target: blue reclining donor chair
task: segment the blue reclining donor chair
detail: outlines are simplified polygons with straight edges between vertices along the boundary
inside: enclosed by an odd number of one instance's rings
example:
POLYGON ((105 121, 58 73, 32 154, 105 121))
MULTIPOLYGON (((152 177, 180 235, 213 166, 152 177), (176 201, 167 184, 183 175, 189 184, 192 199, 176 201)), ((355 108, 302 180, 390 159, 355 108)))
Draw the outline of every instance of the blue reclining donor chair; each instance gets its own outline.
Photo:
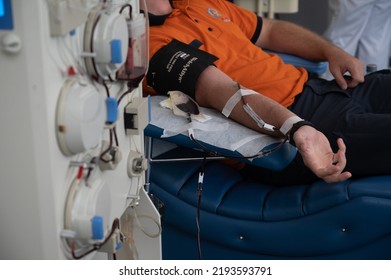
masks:
MULTIPOLYGON (((152 121, 145 130, 145 135, 154 140, 153 150, 160 149, 157 156, 150 161, 149 189, 151 196, 159 202, 162 217, 162 251, 163 259, 208 259, 391 259, 391 176, 377 176, 330 184, 320 181, 312 184, 277 187, 243 177, 238 171, 218 160, 211 159, 203 160, 205 154, 199 145, 190 140, 186 133, 158 140, 164 132, 164 128, 154 125, 152 121), (200 168, 205 171, 201 197, 197 195, 200 168), (163 160, 183 157, 196 157, 192 161, 183 160, 179 161, 163 160), (165 148, 168 142, 175 143, 173 147, 165 148), (197 216, 199 223, 197 227, 197 216)), ((283 147, 265 157, 255 159, 250 163, 277 170, 284 168, 294 156, 296 151, 290 144, 286 143, 283 147)), ((231 151, 202 142, 203 146, 223 154, 231 153, 236 155, 237 151, 231 151)), ((309 64, 316 68, 309 71, 324 71, 326 64, 309 64)), ((151 100, 152 120, 158 107, 152 96, 151 100)))

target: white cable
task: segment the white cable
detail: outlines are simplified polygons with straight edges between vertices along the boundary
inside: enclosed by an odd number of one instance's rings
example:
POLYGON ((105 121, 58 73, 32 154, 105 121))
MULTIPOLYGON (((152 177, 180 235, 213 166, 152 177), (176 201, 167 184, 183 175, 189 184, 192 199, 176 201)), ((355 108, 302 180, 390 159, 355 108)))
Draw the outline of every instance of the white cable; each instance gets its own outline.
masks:
POLYGON ((137 214, 136 206, 136 200, 134 199, 132 204, 129 206, 134 209, 133 210, 134 216, 137 224, 141 231, 147 236, 152 238, 156 238, 160 236, 162 231, 162 228, 158 221, 153 217, 150 215, 145 215, 147 214, 141 215, 137 214), (140 218, 145 218, 151 220, 157 226, 158 230, 156 233, 149 233, 141 223, 140 218))
POLYGON ((55 48, 57 52, 57 55, 60 59, 63 65, 65 65, 65 69, 67 70, 68 65, 69 67, 69 62, 67 58, 64 55, 64 53, 62 49, 62 39, 61 37, 58 37, 54 38, 56 46, 55 48))
POLYGON ((83 74, 82 65, 81 67, 80 61, 83 61, 79 59, 78 58, 78 53, 80 53, 80 51, 78 45, 79 41, 78 43, 77 35, 80 32, 76 32, 78 33, 74 35, 69 35, 65 37, 62 37, 61 40, 62 43, 65 48, 64 53, 69 55, 68 59, 70 59, 70 65, 68 66, 72 66, 78 73, 83 74))

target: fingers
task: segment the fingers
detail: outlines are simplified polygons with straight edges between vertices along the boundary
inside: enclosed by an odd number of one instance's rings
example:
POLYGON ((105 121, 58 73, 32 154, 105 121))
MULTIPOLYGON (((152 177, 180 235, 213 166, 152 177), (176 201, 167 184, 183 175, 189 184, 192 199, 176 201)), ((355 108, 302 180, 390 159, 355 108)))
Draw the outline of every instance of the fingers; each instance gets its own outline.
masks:
POLYGON ((337 139, 338 149, 337 153, 335 153, 329 166, 319 171, 317 175, 325 181, 330 183, 333 182, 338 182, 343 181, 348 179, 353 175, 349 172, 343 172, 346 166, 347 162, 345 152, 346 154, 346 147, 342 139, 337 139))
POLYGON ((333 166, 329 168, 324 168, 323 170, 319 170, 318 174, 315 174, 326 182, 330 183, 337 182, 341 182, 346 180, 350 178, 352 175, 351 173, 346 171, 342 173, 343 169, 337 167, 337 166, 333 166))
POLYGON ((346 180, 353 175, 349 172, 344 172, 347 162, 345 154, 346 152, 346 147, 342 139, 337 139, 338 151, 334 154, 326 137, 320 132, 312 128, 313 129, 302 130, 308 126, 304 126, 298 130, 295 135, 296 135, 300 132, 306 133, 306 137, 302 137, 296 136, 297 140, 301 139, 302 140, 300 144, 296 140, 297 147, 303 158, 304 164, 313 171, 315 175, 327 182, 338 182, 346 180))
POLYGON ((351 178, 352 174, 349 172, 342 172, 344 173, 340 173, 328 176, 322 178, 325 182, 329 183, 342 182, 350 178, 351 178))
POLYGON ((318 170, 317 174, 315 174, 326 182, 330 183, 335 182, 339 182, 344 181, 350 178, 353 175, 349 172, 343 172, 343 169, 340 168, 334 165, 332 166, 318 170))
POLYGON ((364 73, 363 69, 359 68, 353 68, 351 71, 350 69, 351 77, 346 78, 347 86, 350 88, 356 87, 358 85, 363 82, 364 82, 364 73))
POLYGON ((330 63, 330 70, 341 89, 345 90, 348 88, 352 88, 356 86, 364 81, 364 66, 362 62, 356 58, 349 55, 349 56, 343 55, 340 59, 334 60, 330 63), (350 77, 345 75, 346 72, 350 73, 350 77))
POLYGON ((335 76, 335 79, 337 83, 340 87, 341 89, 345 90, 348 88, 353 88, 355 87, 364 81, 364 77, 363 74, 357 74, 353 75, 352 73, 352 76, 348 76, 338 75, 335 76))
POLYGON ((346 90, 348 88, 348 84, 341 72, 337 71, 336 70, 333 74, 334 77, 336 82, 339 86, 341 89, 346 90))

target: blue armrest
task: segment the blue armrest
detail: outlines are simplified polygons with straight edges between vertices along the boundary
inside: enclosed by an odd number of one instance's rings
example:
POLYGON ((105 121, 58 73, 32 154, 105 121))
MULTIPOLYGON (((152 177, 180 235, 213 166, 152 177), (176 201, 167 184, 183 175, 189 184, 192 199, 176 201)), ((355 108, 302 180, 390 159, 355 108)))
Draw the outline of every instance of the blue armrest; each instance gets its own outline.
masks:
MULTIPOLYGON (((277 150, 266 156, 257 158, 250 161, 249 159, 243 158, 239 152, 221 148, 214 146, 208 144, 202 141, 198 141, 210 151, 217 153, 217 155, 227 155, 227 158, 231 157, 243 162, 249 164, 265 168, 272 170, 281 170, 287 166, 293 159, 296 155, 297 151, 293 146, 286 142, 282 147, 277 150)), ((164 140, 178 145, 180 146, 198 150, 201 148, 187 136, 182 134, 179 134, 171 137, 164 138, 164 140)), ((154 125, 150 124, 144 129, 145 136, 161 139, 163 133, 163 129, 154 125)), ((271 148, 277 144, 273 144, 266 147, 262 150, 267 150, 271 148)))
MULTIPOLYGON (((183 147, 199 150, 203 150, 203 147, 219 156, 223 155, 229 158, 234 158, 239 161, 273 170, 281 170, 289 164, 297 154, 297 149, 288 143, 284 143, 280 148, 265 156, 252 159, 243 158, 243 152, 241 153, 237 150, 232 150, 220 144, 220 138, 229 139, 233 141, 238 138, 243 139, 257 133, 238 124, 229 118, 225 118, 222 114, 219 114, 214 110, 201 107, 201 112, 204 112, 213 117, 214 124, 219 120, 223 120, 228 123, 229 129, 222 131, 208 131, 203 133, 208 134, 218 133, 218 139, 212 139, 213 143, 201 140, 198 135, 202 136, 202 131, 195 130, 197 142, 193 141, 187 134, 187 132, 168 137, 162 137, 167 126, 161 124, 162 119, 169 120, 170 126, 181 126, 181 121, 186 122, 186 118, 175 116, 170 110, 159 107, 159 102, 166 98, 162 96, 154 96, 149 98, 150 122, 144 131, 145 136, 161 139, 183 147), (240 135, 236 138, 232 135, 240 135), (201 144, 202 148, 198 145, 201 144)), ((279 144, 281 140, 265 135, 270 141, 264 142, 271 144, 260 145, 262 151, 269 150, 279 144)), ((251 150, 258 146, 256 142, 249 142, 244 145, 251 145, 251 150)), ((257 149, 255 153, 260 152, 257 149)), ((256 138, 254 141, 258 141, 256 138)))

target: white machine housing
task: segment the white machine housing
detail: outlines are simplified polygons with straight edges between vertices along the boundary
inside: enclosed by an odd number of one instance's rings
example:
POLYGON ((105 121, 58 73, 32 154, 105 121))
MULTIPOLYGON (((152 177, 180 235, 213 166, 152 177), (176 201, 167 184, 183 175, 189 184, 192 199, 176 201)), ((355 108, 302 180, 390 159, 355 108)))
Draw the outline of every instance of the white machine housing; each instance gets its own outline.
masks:
MULTIPOLYGON (((132 13, 139 13, 139 0, 100 1, 96 0, 0 0, 10 6, 5 12, 11 14, 13 25, 3 28, 0 13, 0 88, 2 99, 0 103, 1 151, 0 185, 0 259, 72 259, 70 244, 81 252, 108 237, 113 221, 119 220, 119 229, 115 230, 108 243, 98 250, 86 255, 82 259, 106 259, 115 256, 121 258, 161 259, 160 217, 144 188, 146 165, 142 165, 135 174, 128 169, 134 168, 134 162, 129 162, 128 155, 137 162, 144 160, 144 147, 143 128, 130 135, 125 133, 123 117, 124 108, 135 99, 143 98, 140 86, 127 90, 126 81, 105 80, 101 77, 94 79, 85 65, 85 56, 94 57, 96 53, 86 53, 83 49, 84 30, 89 14, 98 5, 117 6, 132 5, 132 13), (104 101, 109 93, 118 111, 110 112, 104 101), (115 128, 117 144, 112 142, 112 149, 106 153, 101 152, 106 149, 115 128), (100 165, 100 155, 108 161, 100 165), (127 91, 118 105, 116 101, 127 91)), ((121 58, 111 65, 98 65, 102 76, 113 73, 124 63, 127 53, 127 46, 121 44, 121 58)), ((115 34, 121 40, 116 42, 116 48, 129 37, 123 21, 117 14, 113 18, 119 22, 120 34, 115 34)), ((140 110, 139 114, 149 114, 140 110)))

